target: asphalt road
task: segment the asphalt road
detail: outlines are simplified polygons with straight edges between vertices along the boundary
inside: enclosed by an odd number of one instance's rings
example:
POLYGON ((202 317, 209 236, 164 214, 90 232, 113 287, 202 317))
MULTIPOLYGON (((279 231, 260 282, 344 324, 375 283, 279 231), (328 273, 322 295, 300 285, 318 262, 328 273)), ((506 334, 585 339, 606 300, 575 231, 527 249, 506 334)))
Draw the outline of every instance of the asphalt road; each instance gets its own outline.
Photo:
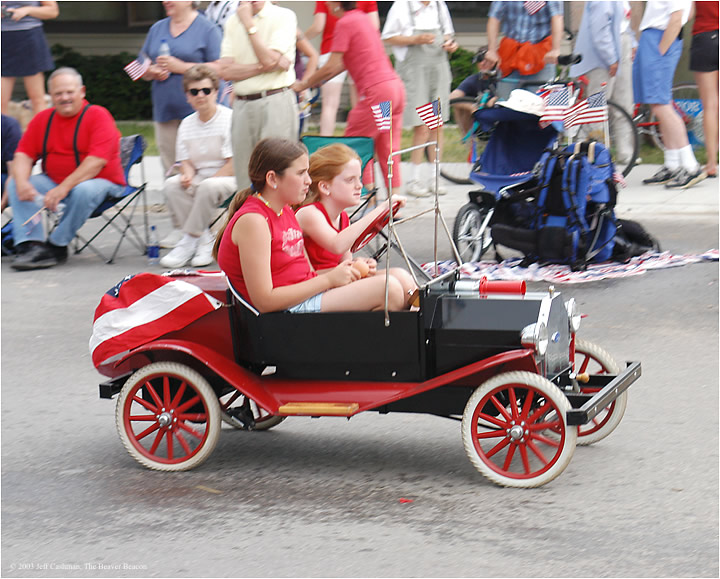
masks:
MULTIPOLYGON (((464 454, 458 422, 422 415, 364 413, 349 421, 338 418, 291 418, 267 433, 224 430, 212 457, 195 471, 173 474, 151 472, 136 464, 122 447, 114 425, 115 402, 97 398, 99 376, 92 366, 87 347, 94 309, 103 293, 128 273, 147 269, 144 259, 126 251, 117 263, 108 267, 91 255, 73 256, 67 266, 21 274, 2 262, 2 577, 428 576, 569 576, 718 577, 718 263, 700 263, 629 278, 559 288, 577 299, 586 317, 580 335, 606 348, 618 361, 641 360, 644 374, 632 388, 624 421, 611 436, 593 446, 578 448, 566 471, 551 483, 534 491, 497 488, 476 472, 464 454)), ((699 253, 718 246, 718 213, 649 216, 645 224, 672 253, 699 253)), ((407 245, 423 262, 433 256, 427 221, 409 229, 407 245)))

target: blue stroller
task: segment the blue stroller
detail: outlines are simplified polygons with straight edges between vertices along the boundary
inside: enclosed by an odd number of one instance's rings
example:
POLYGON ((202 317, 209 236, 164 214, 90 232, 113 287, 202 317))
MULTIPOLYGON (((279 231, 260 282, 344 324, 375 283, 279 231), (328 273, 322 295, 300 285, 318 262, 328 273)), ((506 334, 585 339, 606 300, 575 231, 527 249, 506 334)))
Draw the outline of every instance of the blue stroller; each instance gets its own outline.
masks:
MULTIPOLYGON (((459 210, 453 228, 453 239, 464 262, 478 261, 492 244, 490 226, 497 221, 496 211, 499 203, 510 206, 503 201, 520 200, 536 185, 537 179, 533 171, 543 152, 556 146, 559 132, 552 124, 542 130, 538 124, 538 116, 517 111, 501 106, 477 110, 474 115, 479 131, 493 131, 483 153, 471 169, 470 181, 483 187, 469 192, 470 201, 459 210)), ((513 203, 514 208, 522 204, 513 203)))

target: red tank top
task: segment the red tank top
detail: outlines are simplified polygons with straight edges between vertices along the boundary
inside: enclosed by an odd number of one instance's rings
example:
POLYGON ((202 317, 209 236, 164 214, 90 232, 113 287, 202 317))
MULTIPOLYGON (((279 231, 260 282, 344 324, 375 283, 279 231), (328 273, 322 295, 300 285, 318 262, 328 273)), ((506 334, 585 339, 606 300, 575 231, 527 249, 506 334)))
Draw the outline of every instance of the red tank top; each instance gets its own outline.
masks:
POLYGON ((316 276, 305 255, 302 231, 291 208, 286 205, 280 216, 255 197, 249 197, 231 219, 222 237, 218 252, 218 264, 228 277, 233 286, 248 302, 252 303, 247 290, 238 253, 238 248, 232 239, 232 230, 239 217, 248 213, 258 213, 266 219, 271 232, 271 274, 274 288, 295 284, 316 276))
MULTIPOLYGON (((306 250, 311 263, 316 270, 330 269, 336 267, 343 258, 343 254, 336 254, 324 248, 307 235, 304 235, 304 241, 306 250)), ((338 232, 349 226, 349 216, 343 211, 340 216, 340 228, 338 229, 334 223, 332 223, 328 214, 321 202, 312 203, 324 216, 331 227, 338 232)))
POLYGON ((717 1, 704 1, 700 2, 695 2, 696 15, 692 31, 692 35, 718 30, 719 4, 717 1))

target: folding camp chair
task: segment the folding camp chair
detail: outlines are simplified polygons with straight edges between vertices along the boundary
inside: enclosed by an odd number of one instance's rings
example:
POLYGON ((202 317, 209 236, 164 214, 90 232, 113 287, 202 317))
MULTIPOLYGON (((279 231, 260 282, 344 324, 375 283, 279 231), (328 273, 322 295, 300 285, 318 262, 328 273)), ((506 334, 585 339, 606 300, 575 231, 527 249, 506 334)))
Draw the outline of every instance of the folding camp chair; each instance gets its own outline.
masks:
POLYGON ((120 155, 127 185, 121 195, 117 196, 108 195, 104 201, 99 205, 91 215, 89 219, 102 217, 105 221, 101 228, 88 239, 79 234, 75 237, 75 253, 78 254, 86 248, 89 248, 108 263, 112 263, 116 256, 122 243, 125 238, 144 254, 147 250, 148 233, 149 229, 146 208, 146 182, 143 160, 146 143, 142 135, 133 135, 120 138, 120 155), (109 259, 93 242, 110 226, 120 233, 120 237, 109 259), (133 225, 132 220, 138 207, 138 200, 142 208, 144 231, 144 238, 133 225), (129 177, 131 168, 138 163, 140 167, 142 185, 130 185, 129 177), (105 212, 113 214, 108 216, 105 212))
MULTIPOLYGON (((304 135, 301 139, 311 154, 321 147, 337 143, 341 143, 346 145, 353 149, 361 158, 361 171, 364 172, 366 165, 374 158, 374 146, 373 139, 369 137, 329 137, 313 135, 304 135)), ((361 203, 353 212, 350 216, 351 220, 356 217, 361 217, 367 208, 369 203, 374 199, 378 190, 377 186, 369 191, 363 184, 363 189, 361 195, 361 203)))

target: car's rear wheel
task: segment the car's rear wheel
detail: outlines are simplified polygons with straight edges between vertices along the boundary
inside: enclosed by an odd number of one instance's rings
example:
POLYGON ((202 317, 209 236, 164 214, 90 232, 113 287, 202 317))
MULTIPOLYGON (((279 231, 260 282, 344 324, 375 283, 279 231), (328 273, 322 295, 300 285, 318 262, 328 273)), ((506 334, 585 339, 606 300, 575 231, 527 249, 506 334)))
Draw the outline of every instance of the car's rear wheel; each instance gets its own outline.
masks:
POLYGON ((568 465, 574 453, 577 436, 577 427, 567 425, 566 414, 571 407, 564 394, 553 384, 541 376, 530 372, 509 372, 495 376, 478 387, 467 402, 462 420, 462 436, 466 454, 477 470, 492 482, 503 486, 529 488, 540 486, 556 478, 568 465), (552 429, 558 436, 547 436, 548 429, 552 429))
POLYGON ((247 417, 251 414, 254 424, 251 430, 267 430, 281 423, 287 417, 273 415, 267 412, 254 401, 245 397, 241 392, 235 390, 220 397, 221 414, 223 422, 231 426, 236 429, 245 430, 249 430, 247 417))
POLYGON ((221 424, 220 409, 216 394, 205 379, 196 371, 182 364, 171 362, 157 362, 148 365, 134 373, 124 385, 117 400, 116 413, 116 424, 122 443, 133 458, 150 469, 165 471, 180 471, 192 469, 206 460, 218 442, 221 424))

